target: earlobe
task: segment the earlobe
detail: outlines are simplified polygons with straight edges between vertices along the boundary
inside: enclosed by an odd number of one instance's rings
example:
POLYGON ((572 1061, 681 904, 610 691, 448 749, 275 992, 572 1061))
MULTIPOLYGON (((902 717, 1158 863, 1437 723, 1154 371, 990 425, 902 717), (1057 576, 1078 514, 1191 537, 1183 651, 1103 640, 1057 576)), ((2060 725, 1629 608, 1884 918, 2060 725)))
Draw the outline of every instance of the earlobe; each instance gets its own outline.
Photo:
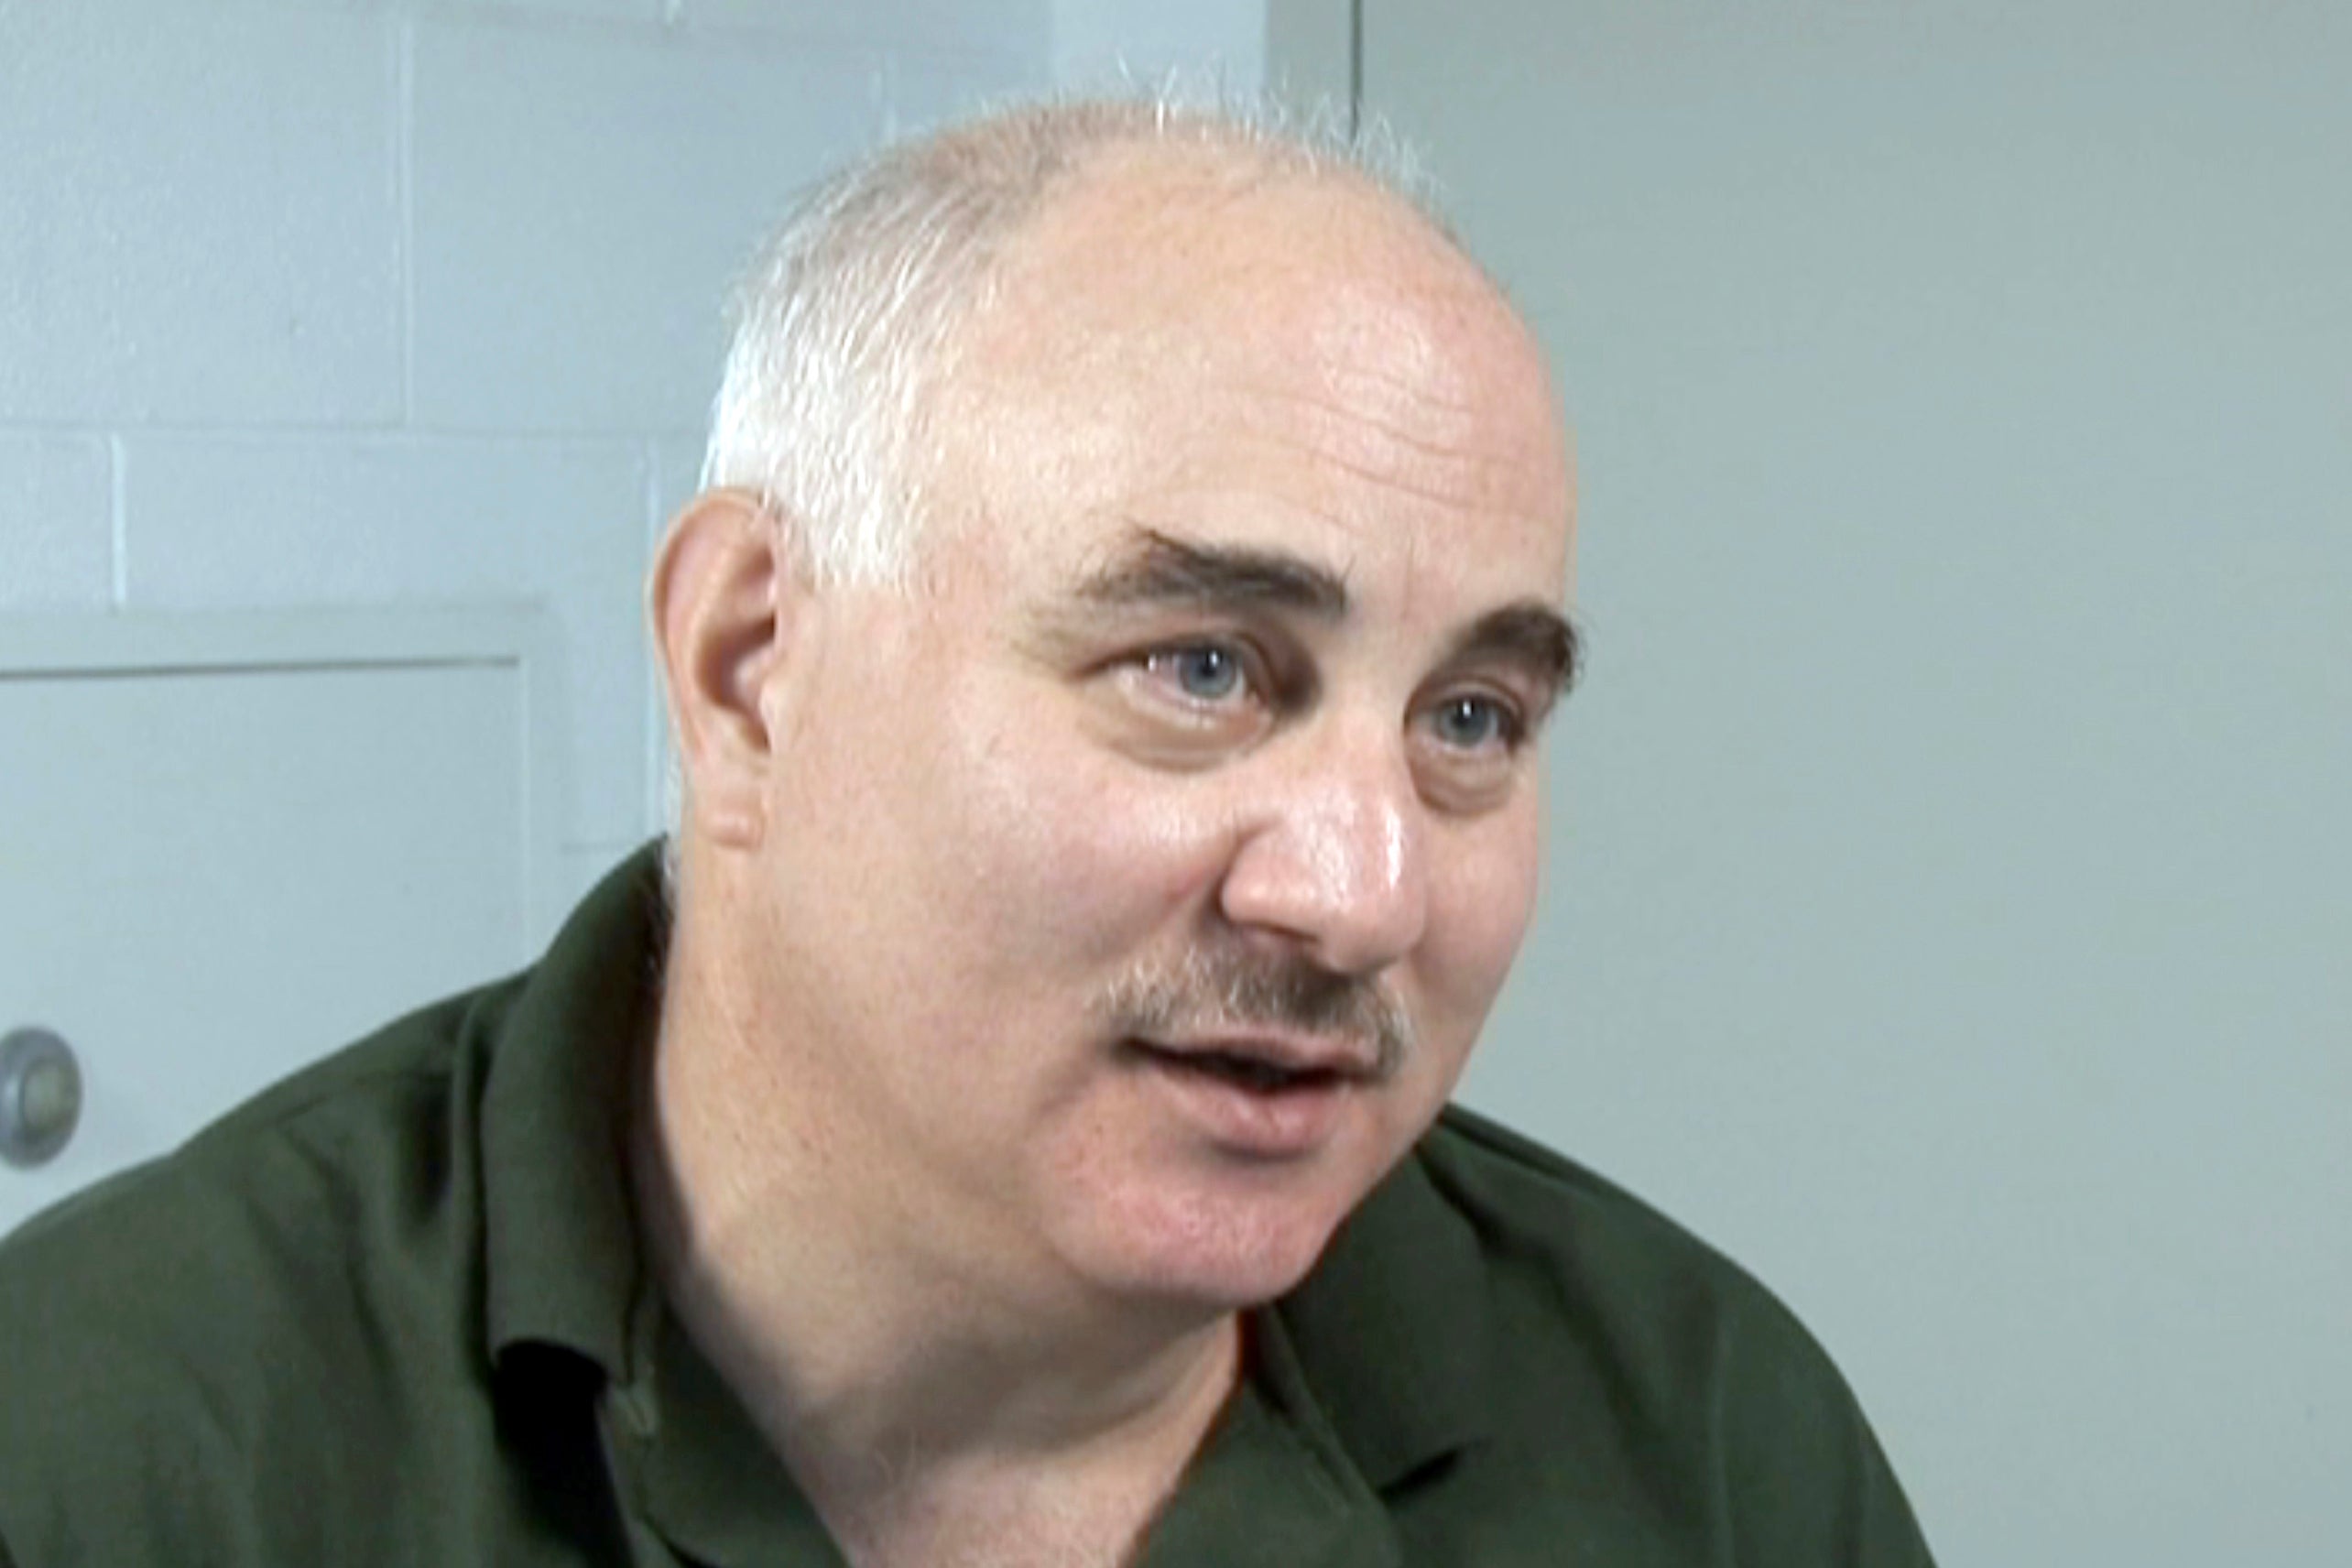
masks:
POLYGON ((800 609, 800 584, 779 521, 755 495, 721 489, 699 495, 672 521, 649 578, 648 612, 686 784, 687 824, 719 846, 754 848, 764 837, 768 768, 776 749, 768 688, 781 667, 784 646, 800 609))

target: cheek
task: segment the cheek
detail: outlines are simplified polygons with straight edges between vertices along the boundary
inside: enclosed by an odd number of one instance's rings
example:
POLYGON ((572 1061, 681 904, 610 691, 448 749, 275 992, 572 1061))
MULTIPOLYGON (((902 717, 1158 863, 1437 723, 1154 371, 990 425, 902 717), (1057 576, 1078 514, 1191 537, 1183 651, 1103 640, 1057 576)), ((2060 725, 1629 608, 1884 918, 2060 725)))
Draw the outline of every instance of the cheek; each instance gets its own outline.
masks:
POLYGON ((1075 735, 1046 735, 1031 726, 994 723, 978 704, 967 704, 959 717, 954 745, 940 748, 943 787, 931 793, 951 804, 931 828, 942 836, 931 863, 941 869, 934 895, 1007 972, 1003 980, 1067 978, 1073 970, 1091 972, 1132 956, 1140 942, 1193 902, 1214 877, 1220 836, 1214 815, 1132 776, 1132 768, 1075 735))
POLYGON ((1465 1055, 1519 953, 1534 909, 1541 850, 1540 829, 1531 813, 1527 822, 1511 824, 1454 861, 1452 874, 1435 880, 1425 953, 1424 978, 1450 1031, 1460 1031, 1456 1051, 1465 1055))

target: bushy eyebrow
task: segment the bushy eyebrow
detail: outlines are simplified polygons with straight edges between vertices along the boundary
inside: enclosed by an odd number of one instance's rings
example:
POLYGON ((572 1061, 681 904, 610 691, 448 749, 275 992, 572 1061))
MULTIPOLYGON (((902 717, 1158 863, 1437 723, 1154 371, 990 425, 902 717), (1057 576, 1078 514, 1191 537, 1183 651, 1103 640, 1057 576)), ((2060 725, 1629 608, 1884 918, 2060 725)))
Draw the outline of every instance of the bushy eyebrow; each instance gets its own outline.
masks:
POLYGON ((1172 604, 1212 609, 1273 605, 1304 612, 1323 620, 1338 620, 1347 613, 1349 599, 1344 580, 1325 569, 1284 553, 1181 540, 1151 529, 1139 529, 1115 558, 1080 582, 1076 595, 1083 603, 1115 608, 1172 604))
POLYGON ((1538 600, 1516 602, 1482 616, 1455 640, 1447 662, 1462 663, 1497 659, 1527 667, 1546 688, 1549 699, 1555 701, 1569 692, 1581 672, 1584 659, 1582 637, 1567 618, 1538 600))
MULTIPOLYGON (((1344 579, 1328 570, 1287 553, 1182 540, 1152 529, 1138 528, 1113 559, 1080 581, 1074 596, 1082 603, 1108 609, 1174 605, 1205 609, 1237 609, 1269 605, 1297 610, 1327 621, 1339 621, 1348 613, 1350 599, 1344 579)), ((1528 669, 1552 701, 1571 690, 1583 666, 1582 638, 1569 619, 1537 599, 1514 602, 1482 616, 1454 641, 1446 663, 1504 660, 1528 669)))

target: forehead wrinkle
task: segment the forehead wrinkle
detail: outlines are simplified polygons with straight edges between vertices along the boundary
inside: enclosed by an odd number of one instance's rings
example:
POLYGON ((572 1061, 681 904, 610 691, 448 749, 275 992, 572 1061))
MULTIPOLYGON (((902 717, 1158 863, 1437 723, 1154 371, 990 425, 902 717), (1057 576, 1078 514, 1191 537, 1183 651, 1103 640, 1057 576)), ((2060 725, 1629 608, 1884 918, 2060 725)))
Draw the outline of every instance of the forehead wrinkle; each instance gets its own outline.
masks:
POLYGON ((1425 501, 1455 504, 1529 489, 1529 481, 1557 466, 1546 453, 1529 449, 1544 439, 1539 431, 1519 431, 1519 440, 1496 441, 1503 426, 1465 405, 1437 404, 1448 428, 1432 430, 1431 407, 1369 409, 1314 393, 1255 383, 1242 387, 1255 405, 1279 412, 1271 417, 1236 421, 1240 433, 1251 440, 1301 451, 1352 476, 1392 486, 1425 501))
POLYGON ((1334 470, 1395 493, 1441 507, 1456 507, 1486 488, 1475 481, 1478 475, 1512 470, 1508 459, 1422 450, 1420 445, 1398 435, 1390 443, 1392 450, 1386 456, 1342 450, 1342 443, 1315 441, 1258 429, 1250 433, 1258 440, 1303 449, 1334 470))
MULTIPOLYGON (((1389 399, 1392 403, 1410 401, 1418 405, 1410 409, 1369 409, 1323 390, 1307 391, 1283 388, 1270 383, 1251 383, 1238 388, 1247 396, 1261 402, 1307 409, 1333 423, 1358 424, 1379 432, 1400 444, 1437 456, 1465 456, 1465 447, 1473 446, 1481 423, 1472 406, 1432 397, 1389 399), (1425 422, 1432 412, 1454 415, 1444 430, 1415 434, 1410 426, 1425 422)), ((1411 391, 1404 381, 1357 374, 1344 377, 1350 380, 1382 380, 1402 391, 1411 391)), ((1336 374, 1327 379, 1335 383, 1344 378, 1336 374)))
MULTIPOLYGON (((1480 273, 1469 276, 1362 275, 1322 292, 1310 308, 1308 326, 1324 367, 1321 380, 1336 400, 1407 408, 1421 417, 1449 415, 1455 428, 1473 431, 1499 413, 1497 402, 1532 392, 1544 406, 1553 402, 1542 352, 1507 299, 1480 273)), ((1455 253, 1440 261, 1466 262, 1455 253)))

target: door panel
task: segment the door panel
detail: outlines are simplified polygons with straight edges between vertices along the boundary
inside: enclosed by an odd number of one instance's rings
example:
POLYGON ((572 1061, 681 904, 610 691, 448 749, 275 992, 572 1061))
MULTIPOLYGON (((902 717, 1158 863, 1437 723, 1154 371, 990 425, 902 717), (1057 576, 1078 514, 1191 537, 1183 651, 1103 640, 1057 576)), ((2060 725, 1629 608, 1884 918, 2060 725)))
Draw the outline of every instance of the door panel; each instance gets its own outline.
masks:
POLYGON ((335 622, 208 622, 73 628, 71 651, 29 658, 39 638, 13 626, 14 667, 0 674, 0 1031, 38 1025, 70 1042, 84 1077, 82 1121, 64 1152, 34 1170, 0 1167, 0 1230, 91 1180, 161 1152, 263 1084, 419 1003, 526 962, 533 931, 532 885, 548 875, 544 802, 550 753, 533 721, 529 649, 542 635, 531 615, 430 622, 408 635, 378 618, 365 639, 335 622))

